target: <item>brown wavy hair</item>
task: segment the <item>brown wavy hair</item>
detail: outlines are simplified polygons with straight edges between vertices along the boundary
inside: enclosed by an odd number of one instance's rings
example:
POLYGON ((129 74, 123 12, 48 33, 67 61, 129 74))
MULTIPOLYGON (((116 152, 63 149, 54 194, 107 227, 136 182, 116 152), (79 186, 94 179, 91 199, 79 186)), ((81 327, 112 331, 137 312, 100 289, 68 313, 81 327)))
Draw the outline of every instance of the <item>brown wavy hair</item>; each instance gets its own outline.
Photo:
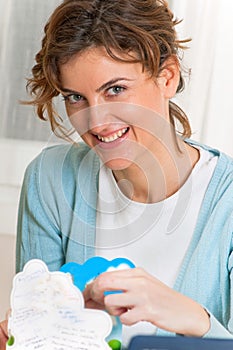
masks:
MULTIPOLYGON (((27 88, 33 98, 27 104, 35 105, 38 117, 44 120, 49 119, 53 131, 56 135, 69 138, 69 132, 62 124, 62 117, 58 114, 54 105, 53 98, 60 94, 59 67, 75 55, 82 52, 91 47, 104 47, 109 55, 116 60, 127 62, 141 62, 143 70, 147 70, 153 77, 158 77, 168 58, 174 55, 179 61, 179 54, 189 40, 178 40, 175 27, 179 22, 170 10, 166 1, 162 0, 65 0, 56 8, 45 26, 41 49, 36 55, 36 63, 32 69, 32 76, 27 83, 27 88), (128 54, 126 59, 121 58, 123 52, 128 54)), ((181 125, 183 130, 180 134, 184 137, 191 137, 191 128, 187 117, 183 110, 173 102, 169 101, 170 120, 174 128, 177 120, 181 125)), ((184 79, 180 73, 180 81, 176 92, 182 91, 184 87, 184 79)))

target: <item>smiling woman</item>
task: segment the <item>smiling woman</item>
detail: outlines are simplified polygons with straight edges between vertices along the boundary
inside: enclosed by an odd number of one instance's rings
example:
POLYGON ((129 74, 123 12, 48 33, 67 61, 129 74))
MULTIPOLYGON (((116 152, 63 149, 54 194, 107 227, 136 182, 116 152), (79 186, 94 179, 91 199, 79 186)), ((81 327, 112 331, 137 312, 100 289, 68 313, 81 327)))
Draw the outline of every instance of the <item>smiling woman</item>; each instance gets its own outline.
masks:
MULTIPOLYGON (((116 61, 123 62, 140 63, 142 70, 146 69, 150 75, 156 77, 167 58, 173 55, 173 59, 176 59, 180 49, 184 48, 185 40, 179 41, 173 28, 179 21, 171 19, 173 16, 167 7, 160 6, 161 17, 158 17, 158 6, 152 3, 149 7, 152 12, 149 20, 140 21, 148 6, 142 7, 140 2, 132 6, 127 2, 118 6, 115 15, 112 10, 113 5, 107 4, 105 1, 100 4, 96 3, 83 2, 81 6, 77 6, 74 10, 72 3, 67 2, 66 6, 61 5, 56 12, 56 16, 52 16, 45 29, 46 37, 48 40, 37 55, 37 64, 33 69, 34 78, 28 81, 28 86, 32 93, 36 93, 36 98, 31 103, 36 105, 39 117, 44 120, 46 110, 50 120, 52 128, 55 132, 61 131, 64 135, 64 130, 61 125, 60 118, 53 113, 53 107, 49 102, 49 98, 56 96, 61 92, 61 85, 60 78, 57 74, 59 67, 76 55, 91 47, 103 47, 108 55, 110 57, 116 61), (42 69, 46 69, 47 81, 41 79, 42 69), (74 33, 74 28, 78 25, 79 30, 74 33), (54 55, 46 55, 47 49, 54 55), (157 16, 157 23, 154 22, 153 16, 157 16), (38 94, 43 88, 45 93, 38 94), (66 33, 61 29, 66 26, 66 33), (59 42, 59 49, 54 43, 59 42), (132 22, 131 14, 134 18, 134 22, 132 22), (54 31, 52 26, 58 27, 54 31), (71 35, 68 41, 66 36, 71 35)), ((190 136, 190 127, 185 113, 170 101, 169 104, 171 121, 174 123, 174 117, 180 121, 184 129, 183 136, 190 136)), ((177 86, 177 92, 182 90, 184 82, 181 74, 179 82, 177 86)))
POLYGON ((220 152, 190 140, 191 131, 187 115, 170 100, 183 88, 183 82, 179 54, 186 42, 178 40, 175 29, 177 22, 164 0, 119 0, 114 2, 94 0, 65 0, 55 10, 46 24, 44 38, 27 86, 33 98, 27 103, 34 105, 41 120, 48 117, 53 131, 67 138, 68 134, 54 106, 54 98, 62 94, 69 120, 84 142, 46 148, 27 168, 20 200, 17 245, 17 269, 21 271, 28 260, 38 258, 46 262, 50 270, 58 270, 65 262, 74 261, 81 264, 90 257, 98 255, 111 260, 120 256, 132 260, 137 268, 127 270, 106 272, 97 277, 84 291, 85 307, 104 308, 113 316, 118 316, 123 325, 122 342, 126 347, 131 337, 137 333, 180 334, 187 336, 232 337, 231 301, 232 241, 232 160, 220 152), (104 293, 121 289, 122 293, 104 293), (176 130, 177 122, 181 128, 181 133, 176 130))
MULTIPOLYGON (((102 160, 109 168, 117 170, 125 168, 137 159, 137 165, 143 166, 142 162, 136 153, 132 152, 134 142, 143 146, 144 150, 150 149, 154 139, 154 148, 159 147, 155 140, 152 130, 153 120, 150 121, 150 133, 145 132, 145 121, 138 119, 138 125, 135 125, 138 109, 152 110, 154 114, 163 116, 164 120, 169 124, 169 106, 167 102, 175 93, 180 79, 179 66, 176 59, 170 62, 157 79, 156 85, 148 72, 142 72, 142 63, 123 62, 127 59, 125 54, 121 61, 109 56, 104 47, 90 49, 76 55, 66 63, 61 65, 60 74, 61 90, 65 100, 67 113, 74 127, 82 137, 86 144, 95 149, 102 160), (130 104, 132 110, 126 112, 125 104, 130 104), (119 103, 116 108, 115 102, 119 103)), ((145 167, 145 158, 142 159, 145 167)), ((127 58, 132 59, 132 54, 127 58)), ((159 138, 163 137, 160 132, 159 138)))

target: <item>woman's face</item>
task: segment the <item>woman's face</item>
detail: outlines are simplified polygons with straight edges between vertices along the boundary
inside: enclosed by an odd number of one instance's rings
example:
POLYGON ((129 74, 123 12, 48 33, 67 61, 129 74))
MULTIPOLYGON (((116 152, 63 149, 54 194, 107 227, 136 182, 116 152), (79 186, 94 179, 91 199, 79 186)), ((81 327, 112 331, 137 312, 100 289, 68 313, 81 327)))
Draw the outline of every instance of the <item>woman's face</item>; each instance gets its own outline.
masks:
POLYGON ((126 63, 115 60, 108 56, 103 48, 92 48, 74 57, 60 67, 62 91, 65 100, 66 110, 71 122, 86 144, 93 148, 107 166, 114 170, 124 169, 136 162, 149 150, 153 154, 157 152, 158 140, 162 138, 162 134, 169 123, 168 104, 169 99, 176 90, 176 86, 171 92, 168 88, 171 72, 165 69, 159 78, 155 79, 149 77, 147 73, 142 71, 142 66, 138 63, 126 63))

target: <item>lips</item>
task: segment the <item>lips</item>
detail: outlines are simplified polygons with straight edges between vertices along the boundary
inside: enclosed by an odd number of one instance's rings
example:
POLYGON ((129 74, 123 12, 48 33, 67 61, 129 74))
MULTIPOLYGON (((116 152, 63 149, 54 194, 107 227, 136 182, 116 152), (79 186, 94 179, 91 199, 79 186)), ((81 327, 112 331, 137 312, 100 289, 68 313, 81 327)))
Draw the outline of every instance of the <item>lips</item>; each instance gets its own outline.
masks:
POLYGON ((110 143, 114 141, 115 141, 120 138, 125 134, 126 134, 129 129, 128 127, 120 130, 119 130, 116 132, 108 136, 97 135, 95 136, 99 139, 98 140, 104 143, 110 143))

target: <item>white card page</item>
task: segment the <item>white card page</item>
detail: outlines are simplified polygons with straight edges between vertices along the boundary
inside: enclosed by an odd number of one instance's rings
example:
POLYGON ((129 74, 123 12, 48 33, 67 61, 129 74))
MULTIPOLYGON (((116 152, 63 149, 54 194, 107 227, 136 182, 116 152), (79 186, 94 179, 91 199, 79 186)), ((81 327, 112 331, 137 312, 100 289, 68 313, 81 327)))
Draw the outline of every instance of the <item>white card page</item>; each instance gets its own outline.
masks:
POLYGON ((98 350, 96 349, 106 350, 110 349, 105 339, 110 333, 112 328, 112 322, 110 317, 106 312, 98 310, 85 309, 83 297, 80 291, 73 283, 70 275, 62 272, 49 272, 46 265, 40 260, 31 260, 25 266, 23 271, 17 274, 14 278, 11 296, 11 306, 12 310, 8 325, 9 335, 14 337, 14 345, 7 345, 7 350, 73 350, 98 350))

